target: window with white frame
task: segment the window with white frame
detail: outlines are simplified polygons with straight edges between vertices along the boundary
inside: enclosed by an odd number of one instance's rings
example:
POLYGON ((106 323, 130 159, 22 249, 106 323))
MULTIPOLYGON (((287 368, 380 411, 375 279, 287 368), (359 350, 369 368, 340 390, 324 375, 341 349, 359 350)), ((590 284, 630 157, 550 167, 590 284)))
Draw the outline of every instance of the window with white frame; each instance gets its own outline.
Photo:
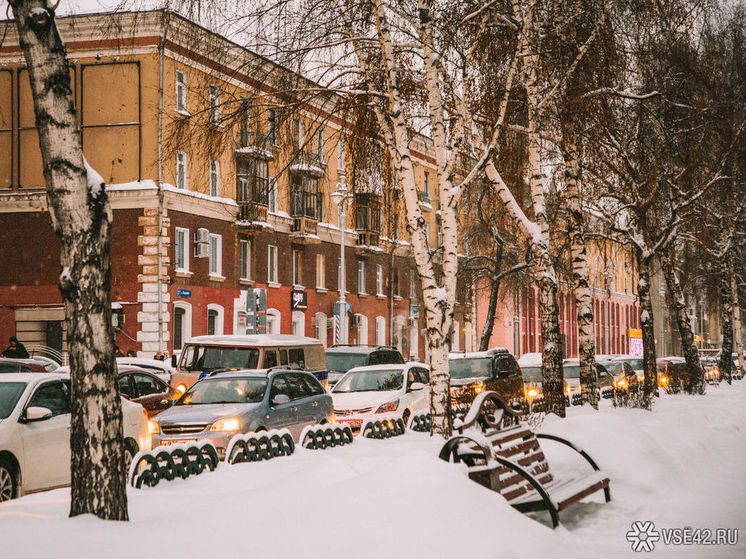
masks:
POLYGON ((272 308, 267 309, 267 334, 280 334, 281 328, 281 313, 279 310, 272 308))
POLYGON ((269 180, 268 193, 268 212, 277 212, 277 179, 273 178, 269 180))
POLYGON ((210 172, 209 183, 210 195, 216 197, 220 195, 220 165, 218 161, 212 160, 210 163, 210 172))
POLYGON ((339 136, 337 144, 338 170, 345 170, 345 153, 344 140, 342 136, 339 136))
POLYGON ((325 276, 325 256, 322 254, 316 254, 316 287, 322 289, 326 289, 325 276))
POLYGON ((276 142, 276 113, 274 109, 267 109, 267 143, 270 145, 274 145, 276 142))
POLYGON ((383 289, 383 266, 380 264, 376 264, 376 294, 380 296, 384 296, 383 289))
POLYGON ((298 117, 293 120, 293 132, 294 146, 297 151, 302 148, 304 143, 303 132, 301 121, 298 117))
POLYGON ((302 276, 302 254, 300 250, 293 250, 292 253, 293 279, 293 285, 297 285, 299 286, 303 285, 302 276))
POLYGON ((222 335, 224 332, 223 328, 224 322, 224 308, 220 305, 212 303, 207 305, 207 335, 222 335))
POLYGON ((268 245, 268 267, 267 265, 268 274, 267 279, 268 283, 278 283, 278 262, 277 260, 278 256, 277 247, 272 245, 268 245))
POLYGON ((187 169, 188 162, 186 153, 182 151, 176 151, 176 187, 180 189, 188 189, 188 167, 187 169))
POLYGON ((380 346, 386 345, 386 319, 382 316, 378 316, 375 320, 375 343, 380 346))
POLYGON ((192 328, 192 308, 190 304, 183 301, 177 301, 173 303, 173 350, 181 349, 185 341, 191 338, 192 328))
POLYGON ((220 91, 218 86, 214 85, 209 85, 209 123, 215 125, 219 125, 221 116, 220 113, 220 91))
POLYGON ((176 111, 186 113, 187 111, 187 93, 186 74, 180 70, 176 70, 175 73, 176 101, 176 111))
POLYGON ((244 280, 251 280, 251 241, 243 239, 239 241, 239 279, 244 280))
POLYGON ((189 229, 176 227, 175 230, 175 241, 174 245, 175 255, 175 267, 176 271, 185 272, 189 272, 190 241, 191 243, 189 229))
POLYGON ((357 269, 358 291, 360 293, 366 293, 365 288, 365 262, 362 260, 357 260, 357 269))
POLYGON ((215 234, 209 234, 209 274, 215 276, 222 276, 222 236, 215 234))

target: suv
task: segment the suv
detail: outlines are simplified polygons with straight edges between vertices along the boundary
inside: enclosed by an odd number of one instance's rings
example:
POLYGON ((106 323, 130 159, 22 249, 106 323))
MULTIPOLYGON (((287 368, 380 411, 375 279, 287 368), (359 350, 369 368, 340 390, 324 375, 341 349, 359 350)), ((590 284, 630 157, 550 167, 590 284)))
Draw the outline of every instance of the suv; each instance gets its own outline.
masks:
POLYGON ((337 383, 346 372, 355 367, 388 364, 404 364, 405 361, 401 353, 395 346, 367 346, 335 345, 326 350, 326 360, 329 373, 328 384, 332 386, 337 383))
POLYGON ((523 408, 525 399, 523 387, 523 379, 521 370, 514 357, 504 348, 493 348, 485 352, 453 353, 449 354, 449 365, 451 380, 451 394, 454 407, 467 407, 479 393, 489 390, 494 391, 508 404, 515 407, 523 408))

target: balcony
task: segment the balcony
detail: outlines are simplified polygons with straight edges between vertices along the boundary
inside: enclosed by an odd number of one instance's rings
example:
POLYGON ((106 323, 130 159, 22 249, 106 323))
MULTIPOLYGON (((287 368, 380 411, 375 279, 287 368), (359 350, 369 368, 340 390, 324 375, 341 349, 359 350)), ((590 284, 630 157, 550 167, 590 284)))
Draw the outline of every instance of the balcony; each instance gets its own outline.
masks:
POLYGON ((418 200, 418 204, 421 210, 427 212, 432 211, 432 206, 430 197, 428 191, 417 191, 418 200))
POLYGON ((272 228, 267 221, 268 205, 251 201, 238 201, 238 212, 236 220, 236 226, 242 230, 258 232, 267 229, 272 228))
POLYGON ((312 187, 317 187, 315 178, 309 180, 291 185, 291 213, 293 220, 290 237, 291 242, 303 244, 315 244, 320 243, 317 226, 320 213, 320 198, 318 194, 312 187))
POLYGON ((318 178, 324 176, 326 167, 318 153, 307 151, 297 151, 294 156, 292 161, 289 166, 289 171, 294 173, 305 174, 318 178))
POLYGON ((381 197, 374 194, 366 193, 355 193, 355 220, 357 236, 356 243, 356 251, 358 254, 382 252, 380 237, 381 237, 381 197))
POLYGON ((304 216, 293 216, 293 222, 291 228, 290 241, 297 244, 318 244, 321 242, 318 236, 318 223, 316 219, 304 216))
POLYGON ((246 157, 267 160, 273 160, 274 156, 271 150, 272 145, 271 136, 256 131, 248 130, 243 130, 241 133, 240 145, 234 149, 234 155, 237 157, 246 157))

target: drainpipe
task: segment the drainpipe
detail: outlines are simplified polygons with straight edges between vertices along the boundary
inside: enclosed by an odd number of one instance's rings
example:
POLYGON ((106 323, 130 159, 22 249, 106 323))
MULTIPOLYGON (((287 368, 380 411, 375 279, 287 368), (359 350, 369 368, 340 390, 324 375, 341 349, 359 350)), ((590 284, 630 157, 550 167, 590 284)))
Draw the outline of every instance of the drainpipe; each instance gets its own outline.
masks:
POLYGON ((163 314, 162 310, 163 298, 162 291, 163 283, 162 279, 163 247, 162 236, 164 201, 162 153, 163 104, 164 84, 164 56, 168 22, 168 13, 163 11, 164 23, 163 34, 158 48, 159 54, 159 79, 158 102, 157 145, 157 175, 158 197, 157 260, 157 283, 158 351, 164 354, 163 325, 163 314))

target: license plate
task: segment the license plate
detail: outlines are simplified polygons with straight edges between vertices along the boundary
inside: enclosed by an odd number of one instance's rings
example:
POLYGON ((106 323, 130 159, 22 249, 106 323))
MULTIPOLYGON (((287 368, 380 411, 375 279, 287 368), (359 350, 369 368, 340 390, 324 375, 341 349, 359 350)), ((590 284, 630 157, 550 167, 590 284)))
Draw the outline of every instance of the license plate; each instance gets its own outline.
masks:
POLYGON ((194 442, 198 439, 181 439, 177 440, 161 440, 160 445, 164 446, 168 446, 178 444, 194 442))
POLYGON ((339 422, 341 423, 347 423, 352 428, 360 428, 362 424, 362 419, 354 419, 344 420, 344 419, 339 422))

